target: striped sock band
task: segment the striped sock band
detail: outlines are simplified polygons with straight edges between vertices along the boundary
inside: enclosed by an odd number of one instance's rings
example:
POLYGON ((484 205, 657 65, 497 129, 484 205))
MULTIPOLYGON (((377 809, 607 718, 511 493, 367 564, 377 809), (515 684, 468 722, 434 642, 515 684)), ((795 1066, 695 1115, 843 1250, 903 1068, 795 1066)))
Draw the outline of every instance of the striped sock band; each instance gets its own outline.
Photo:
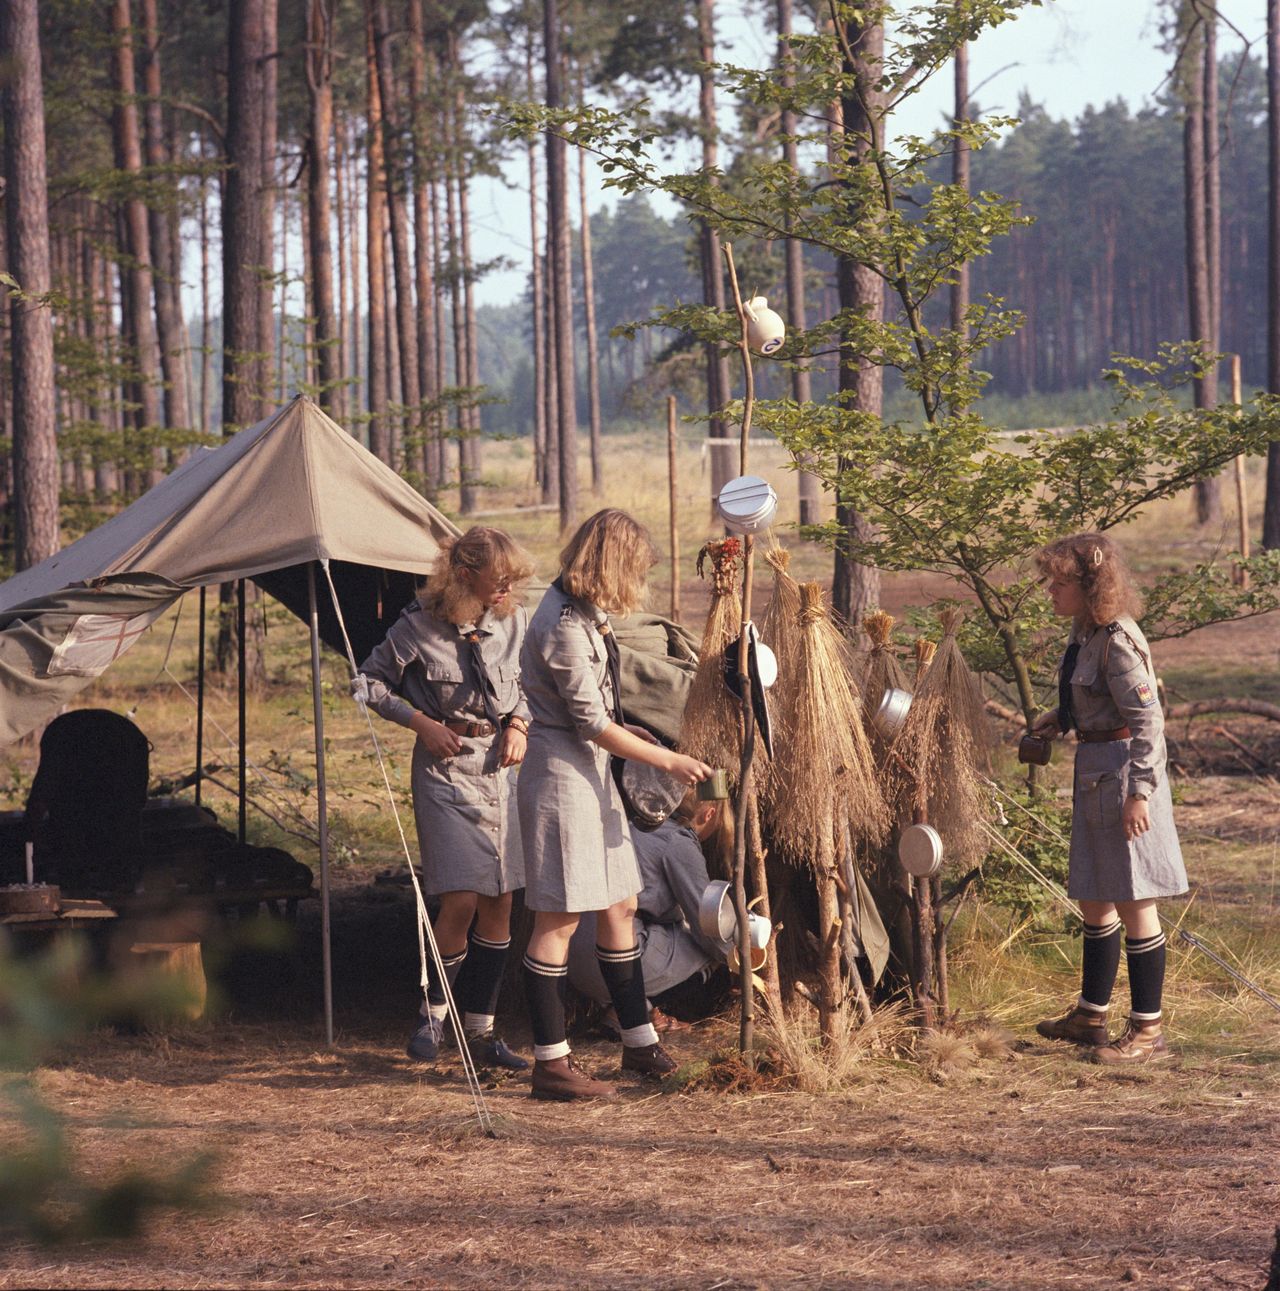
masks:
POLYGON ((1083 931, 1081 1006, 1091 1011, 1101 1013, 1107 1010, 1117 977, 1121 950, 1121 920, 1115 918, 1108 923, 1098 925, 1084 924, 1083 931))
POLYGON ((1131 1016, 1138 1021, 1155 1021, 1161 1017, 1162 995, 1167 956, 1166 937, 1162 930, 1152 936, 1126 940, 1126 953, 1129 975, 1131 998, 1131 1016))
POLYGON ((568 1053, 565 1023, 565 998, 567 983, 567 964, 556 965, 541 961, 526 953, 522 965, 525 990, 533 1035, 536 1058, 543 1061, 564 1056, 568 1053))
MULTIPOLYGON (((626 1035, 646 1026, 649 1021, 648 1003, 645 992, 643 972, 641 964, 641 949, 638 943, 631 947, 620 950, 596 946, 596 955, 601 974, 607 987, 619 1021, 619 1028, 625 1039, 626 1035)), ((652 1041, 647 1040, 639 1043, 656 1043, 656 1038, 652 1041)))
MULTIPOLYGON (((433 971, 427 994, 423 1013, 442 1021, 447 1015, 447 1003, 443 984, 437 972, 433 971)), ((454 954, 441 953, 441 961, 443 969, 451 991, 467 957, 467 949, 464 945, 462 950, 454 954)))
MULTIPOLYGON (((460 1006, 466 1014, 489 1019, 488 1029, 492 1029, 510 945, 510 937, 498 942, 472 933, 466 965, 459 978, 458 996, 460 1006)), ((469 1034, 480 1034, 472 1031, 469 1022, 466 1028, 469 1034)))

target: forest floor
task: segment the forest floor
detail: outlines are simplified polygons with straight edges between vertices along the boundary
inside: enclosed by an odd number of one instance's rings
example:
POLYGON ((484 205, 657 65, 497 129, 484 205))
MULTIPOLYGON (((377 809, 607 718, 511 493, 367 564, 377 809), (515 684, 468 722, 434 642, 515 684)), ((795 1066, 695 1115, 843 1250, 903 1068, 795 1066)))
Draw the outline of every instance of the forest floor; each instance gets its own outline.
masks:
MULTIPOLYGON (((919 1042, 893 1011, 869 1034, 848 1041, 840 1080, 733 1077, 734 1016, 666 1036, 684 1069, 671 1092, 621 1079, 617 1101, 576 1107, 530 1101, 526 1076, 489 1082, 485 1095, 498 1135, 482 1135, 455 1056, 428 1067, 402 1056, 418 995, 413 903, 387 872, 403 862, 338 660, 325 660, 335 846, 333 932, 337 1045, 325 1047, 320 1009, 318 909, 305 903, 294 941, 271 948, 231 939, 206 951, 215 997, 207 1020, 145 1035, 97 1031, 35 1074, 40 1093, 68 1122, 78 1170, 103 1181, 130 1164, 163 1170, 212 1152, 215 1209, 158 1215, 138 1242, 48 1248, 13 1242, 0 1255, 0 1287, 745 1287, 854 1285, 867 1288, 1262 1288, 1280 1216, 1280 1017, 1200 953, 1171 938, 1167 999, 1174 1059, 1161 1067, 1108 1071, 1035 1036, 1033 1021, 1068 1004, 1077 988, 1079 942, 1051 916, 1029 924, 975 895, 954 925, 951 970, 959 1027, 941 1041, 919 1042)), ((1280 995, 1280 743, 1275 724, 1227 716, 1169 730, 1179 770, 1174 796, 1193 892, 1164 911, 1280 995)), ((301 633, 272 620, 267 681, 250 703, 256 800, 304 834, 311 732, 301 633)), ((153 779, 189 766, 193 715, 173 682, 191 683, 190 613, 170 630, 167 619, 84 700, 133 711, 154 742, 153 779)), ((1245 695, 1279 702, 1277 614, 1161 644, 1157 654, 1171 699, 1245 695)), ((583 1035, 574 1046, 587 1067, 617 1079, 617 1045, 583 1035)), ((214 689, 210 698, 212 750, 234 726, 234 691, 214 689)), ((938 589, 928 579, 887 579, 886 604, 920 603, 938 589)), ((25 746, 7 760, 9 802, 20 805, 35 755, 25 746)), ((314 860, 306 843, 255 815, 253 836, 314 860)), ((387 743, 401 807, 406 806, 407 745, 391 731, 387 743)), ((528 1053, 528 1032, 516 1015, 503 1018, 512 1045, 528 1053)), ((554 539, 535 539, 533 516, 526 536, 546 564, 554 539)), ((1160 522, 1134 530, 1135 553, 1160 522)), ((805 1004, 789 1026, 812 1031, 805 1004)), ((1060 789, 1071 759, 1054 765, 1060 789)), ((1128 994, 1122 971, 1116 1022, 1128 994)))

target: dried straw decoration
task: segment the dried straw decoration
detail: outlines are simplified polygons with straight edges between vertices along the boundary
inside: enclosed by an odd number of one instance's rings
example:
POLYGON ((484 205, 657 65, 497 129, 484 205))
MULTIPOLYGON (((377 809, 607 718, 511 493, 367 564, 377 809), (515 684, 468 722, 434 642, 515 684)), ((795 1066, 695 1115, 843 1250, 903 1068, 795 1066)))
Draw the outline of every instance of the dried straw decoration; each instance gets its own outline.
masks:
MULTIPOLYGON (((775 544, 763 556, 773 573, 773 596, 760 624, 761 638, 774 652, 778 665, 778 678, 768 693, 768 698, 775 749, 795 747, 789 730, 794 720, 797 679, 796 669, 801 646, 800 608, 801 596, 799 585, 789 572, 791 553, 787 548, 775 544)), ((766 764, 756 766, 756 782, 759 787, 762 813, 772 823, 775 798, 779 789, 776 767, 766 764)))
POLYGON ((976 863, 986 850, 981 827, 989 812, 989 802, 980 775, 988 770, 990 733, 980 686, 964 659, 955 636, 964 617, 959 607, 947 607, 938 617, 944 634, 934 655, 931 642, 917 642, 917 660, 923 671, 897 750, 914 778, 918 805, 926 810, 928 821, 942 834, 948 860, 966 864, 976 863))
POLYGON ((785 724, 786 742, 778 746, 772 818, 775 843, 792 862, 809 864, 821 875, 834 863, 834 833, 838 821, 849 820, 855 842, 878 843, 886 835, 890 818, 875 777, 873 754, 863 726, 861 698, 848 667, 843 638, 827 613, 819 583, 800 584, 799 640, 791 711, 785 724))
POLYGON ((881 609, 864 615, 863 626, 871 644, 863 679, 863 691, 864 709, 869 726, 874 717, 886 691, 892 689, 911 690, 896 653, 892 640, 892 633, 895 622, 894 617, 881 609))
POLYGON ((743 546, 737 538, 728 538, 706 543, 698 554, 697 571, 700 577, 707 577, 709 568, 712 600, 700 647, 698 665, 684 712, 679 745, 683 751, 727 772, 732 783, 737 777, 740 760, 739 702, 725 683, 724 664, 725 649, 741 632, 741 604, 737 584, 743 546))

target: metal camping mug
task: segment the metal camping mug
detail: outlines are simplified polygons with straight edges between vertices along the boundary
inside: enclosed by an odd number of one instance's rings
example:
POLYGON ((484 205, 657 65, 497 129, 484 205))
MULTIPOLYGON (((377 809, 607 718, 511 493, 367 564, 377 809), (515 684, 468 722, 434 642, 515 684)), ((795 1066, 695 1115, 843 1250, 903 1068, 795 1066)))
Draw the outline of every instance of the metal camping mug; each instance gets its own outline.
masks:
POLYGON ((1021 738, 1018 747, 1018 760, 1021 764, 1044 766, 1050 764, 1052 757, 1052 741, 1044 737, 1028 733, 1021 738))
POLYGON ((726 770, 721 769, 715 769, 711 776, 697 784, 697 798, 702 801, 723 801, 729 798, 726 770))

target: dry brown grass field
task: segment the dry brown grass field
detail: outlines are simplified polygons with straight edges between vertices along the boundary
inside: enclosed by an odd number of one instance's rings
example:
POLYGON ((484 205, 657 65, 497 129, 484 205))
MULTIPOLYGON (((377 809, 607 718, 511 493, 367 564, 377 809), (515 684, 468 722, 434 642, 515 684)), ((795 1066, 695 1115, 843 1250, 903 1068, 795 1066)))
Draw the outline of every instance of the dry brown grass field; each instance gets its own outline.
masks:
MULTIPOLYGON (((364 727, 346 695, 346 664, 327 655, 324 685, 334 826, 336 1047, 322 1042, 317 903, 305 904, 294 940, 270 945, 226 932, 206 948, 217 999, 206 1020, 144 1035, 95 1032, 37 1073, 39 1089, 68 1120, 79 1167, 102 1179, 129 1163, 158 1167, 212 1151, 219 1208, 201 1214, 160 1214, 140 1243, 54 1248, 14 1243, 0 1255, 0 1287, 642 1287, 1089 1288, 1138 1284, 1162 1288, 1262 1288, 1280 1213, 1280 1016, 1189 947, 1172 941, 1167 998, 1176 1060, 1161 1069, 1107 1071, 1036 1038, 1030 1024, 1075 993, 1079 942, 1049 925, 1027 926, 982 899, 968 901, 952 935, 952 990, 960 1025, 940 1040, 922 1045, 894 1013, 841 1048, 839 1079, 825 1079, 803 1011, 764 1043, 790 1052, 801 1079, 746 1075, 722 1059, 736 1035, 732 1018, 669 1034, 668 1045, 686 1067, 671 1092, 622 1081, 617 1103, 573 1108, 530 1101, 526 1077, 490 1082, 486 1094, 499 1134, 480 1135, 456 1057, 423 1067, 401 1052, 417 999, 417 950, 407 889, 378 876, 405 866, 364 727)), ((1193 894, 1167 909, 1275 995, 1280 993, 1280 743, 1267 723, 1225 718, 1173 732, 1188 772, 1175 783, 1193 894)), ((302 628, 269 608, 265 683, 250 699, 251 795, 251 833, 314 863, 311 711, 302 628)), ((153 780, 186 775, 193 757, 194 597, 82 698, 132 713, 153 742, 153 780)), ((1157 648, 1170 696, 1250 695, 1280 702, 1277 616, 1210 630, 1157 648)), ((606 438, 604 501, 639 512, 666 549, 665 448, 658 435, 606 438)), ((700 622, 706 600, 691 559, 710 529, 708 478, 692 438, 681 451, 681 561, 686 621, 700 622)), ((1184 500, 1133 523, 1121 537, 1142 574, 1213 548, 1219 536, 1193 540, 1184 500)), ((515 442, 489 452, 490 509, 516 508, 531 495, 529 454, 515 442)), ((213 686, 209 753, 234 780, 235 688, 213 686)), ((494 516, 527 542, 550 574, 558 539, 548 512, 494 516)), ((36 759, 29 743, 0 755, 0 805, 20 805, 36 759)), ((937 578, 887 577, 883 600, 895 612, 947 590, 937 578)), ((752 467, 780 484, 784 522, 794 518, 794 488, 777 449, 755 446, 752 467)), ((405 732, 380 724, 401 811, 409 818, 405 732)), ((617 1076, 616 1046, 585 1035, 574 1044, 587 1066, 617 1076)), ((510 992, 504 1031, 517 1048, 530 1041, 510 992)), ((824 577, 826 553, 800 546, 800 574, 824 577)), ((232 797, 211 785, 209 801, 233 823, 232 797)), ((667 568, 659 568, 652 605, 667 607, 667 568)))

